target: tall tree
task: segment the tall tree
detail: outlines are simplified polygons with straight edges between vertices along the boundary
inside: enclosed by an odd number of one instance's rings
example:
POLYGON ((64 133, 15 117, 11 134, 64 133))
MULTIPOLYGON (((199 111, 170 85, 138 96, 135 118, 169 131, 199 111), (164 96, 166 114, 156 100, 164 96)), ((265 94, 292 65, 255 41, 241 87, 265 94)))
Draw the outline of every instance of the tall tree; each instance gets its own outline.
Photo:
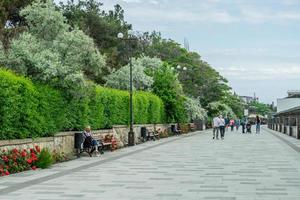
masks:
POLYGON ((65 23, 65 19, 61 12, 56 10, 52 0, 43 1, 39 0, 23 9, 20 13, 25 19, 29 29, 23 33, 18 37, 13 40, 11 46, 7 52, 0 52, 0 56, 5 58, 0 60, 0 64, 16 71, 36 80, 62 88, 71 89, 84 84, 84 76, 93 79, 96 77, 101 77, 102 69, 106 67, 105 63, 105 59, 98 51, 95 47, 93 40, 81 31, 77 29, 70 30, 70 26, 65 23))
POLYGON ((182 91, 181 85, 176 75, 167 64, 164 64, 164 65, 157 69, 154 74, 153 92, 163 100, 165 107, 167 122, 182 122, 187 121, 187 115, 186 110, 184 106, 185 98, 182 91))
POLYGON ((131 29, 131 25, 127 23, 124 19, 124 11, 120 5, 115 5, 114 10, 106 12, 101 9, 102 4, 94 0, 90 0, 84 1, 81 0, 77 1, 72 0, 67 2, 67 4, 60 4, 60 9, 62 10, 64 15, 73 28, 78 27, 82 30, 88 35, 93 38, 95 43, 99 49, 101 53, 106 54, 107 56, 107 63, 110 68, 118 69, 128 63, 128 51, 124 42, 117 38, 117 35, 119 32, 126 33, 131 29))
POLYGON ((20 16, 20 10, 34 1, 32 0, 1 0, 0 3, 0 39, 5 49, 7 49, 9 45, 9 42, 12 38, 25 29, 25 21, 24 17, 20 16))

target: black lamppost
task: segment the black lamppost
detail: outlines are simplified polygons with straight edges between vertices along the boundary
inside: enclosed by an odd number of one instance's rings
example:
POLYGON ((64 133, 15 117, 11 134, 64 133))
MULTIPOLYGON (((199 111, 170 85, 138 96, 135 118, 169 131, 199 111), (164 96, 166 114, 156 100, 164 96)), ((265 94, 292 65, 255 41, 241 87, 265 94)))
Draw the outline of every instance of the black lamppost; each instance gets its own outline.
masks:
MULTIPOLYGON (((129 90, 130 102, 130 129, 128 135, 128 146, 134 146, 135 144, 135 134, 133 128, 133 85, 132 68, 132 51, 131 47, 129 47, 128 50, 130 55, 127 57, 129 57, 130 75, 130 86, 129 90)), ((124 34, 122 33, 118 33, 117 37, 125 41, 131 41, 136 40, 136 39, 132 33, 128 32, 128 34, 126 38, 124 38, 124 34)), ((125 44, 127 45, 131 46, 129 45, 131 44, 125 44)))

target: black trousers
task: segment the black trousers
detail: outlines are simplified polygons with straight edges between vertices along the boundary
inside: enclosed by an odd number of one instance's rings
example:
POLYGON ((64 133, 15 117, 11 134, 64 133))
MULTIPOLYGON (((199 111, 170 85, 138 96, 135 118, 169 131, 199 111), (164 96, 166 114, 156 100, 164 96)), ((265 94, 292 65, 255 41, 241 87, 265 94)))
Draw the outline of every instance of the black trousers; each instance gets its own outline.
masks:
POLYGON ((224 138, 225 134, 225 126, 220 126, 219 129, 220 127, 220 132, 221 138, 224 138))
POLYGON ((245 124, 242 124, 242 133, 245 133, 245 124))

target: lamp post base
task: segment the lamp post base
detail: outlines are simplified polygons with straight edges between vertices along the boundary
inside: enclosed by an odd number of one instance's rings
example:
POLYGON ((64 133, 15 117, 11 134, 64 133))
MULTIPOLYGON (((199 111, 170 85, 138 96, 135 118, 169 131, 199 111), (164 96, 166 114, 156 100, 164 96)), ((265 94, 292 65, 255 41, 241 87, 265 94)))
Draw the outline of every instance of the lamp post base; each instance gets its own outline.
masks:
POLYGON ((134 146, 135 144, 135 139, 134 132, 133 131, 129 131, 128 136, 128 146, 134 146))

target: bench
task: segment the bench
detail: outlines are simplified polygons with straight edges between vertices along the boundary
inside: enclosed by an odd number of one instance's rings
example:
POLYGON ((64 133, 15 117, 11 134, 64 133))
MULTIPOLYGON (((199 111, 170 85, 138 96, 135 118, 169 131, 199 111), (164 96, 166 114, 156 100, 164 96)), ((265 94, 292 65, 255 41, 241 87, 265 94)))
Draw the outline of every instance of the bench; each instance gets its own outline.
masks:
MULTIPOLYGON (((78 158, 82 155, 81 154, 85 152, 86 153, 87 153, 91 158, 94 151, 95 151, 95 147, 94 146, 86 147, 84 145, 84 140, 85 140, 83 136, 83 133, 75 133, 75 145, 74 145, 76 150, 76 154, 78 158)), ((102 155, 103 151, 103 149, 102 151, 103 146, 99 142, 98 150, 102 155)), ((96 138, 93 139, 97 140, 96 138)))
POLYGON ((108 150, 113 151, 117 148, 117 144, 115 139, 114 139, 113 135, 111 135, 107 134, 107 136, 106 134, 102 141, 103 147, 103 148, 108 150))
MULTIPOLYGON (((116 141, 112 135, 107 134, 104 138, 100 135, 93 135, 93 139, 97 141, 99 145, 98 147, 98 151, 102 154, 103 154, 105 149, 107 149, 111 151, 113 151, 117 148, 117 144, 116 141)), ((92 157, 92 154, 95 150, 94 146, 88 147, 84 147, 84 140, 85 140, 82 133, 75 133, 75 146, 77 158, 78 156, 79 158, 81 154, 85 152, 86 153, 91 157, 92 157)))
POLYGON ((159 132, 155 130, 148 130, 147 128, 147 133, 146 137, 147 141, 151 140, 156 141, 154 140, 159 140, 160 138, 159 132))
POLYGON ((195 131, 196 129, 195 124, 193 123, 189 123, 189 127, 190 131, 195 131))
POLYGON ((171 125, 171 131, 174 135, 178 135, 182 133, 181 129, 177 124, 177 128, 176 125, 171 125))

